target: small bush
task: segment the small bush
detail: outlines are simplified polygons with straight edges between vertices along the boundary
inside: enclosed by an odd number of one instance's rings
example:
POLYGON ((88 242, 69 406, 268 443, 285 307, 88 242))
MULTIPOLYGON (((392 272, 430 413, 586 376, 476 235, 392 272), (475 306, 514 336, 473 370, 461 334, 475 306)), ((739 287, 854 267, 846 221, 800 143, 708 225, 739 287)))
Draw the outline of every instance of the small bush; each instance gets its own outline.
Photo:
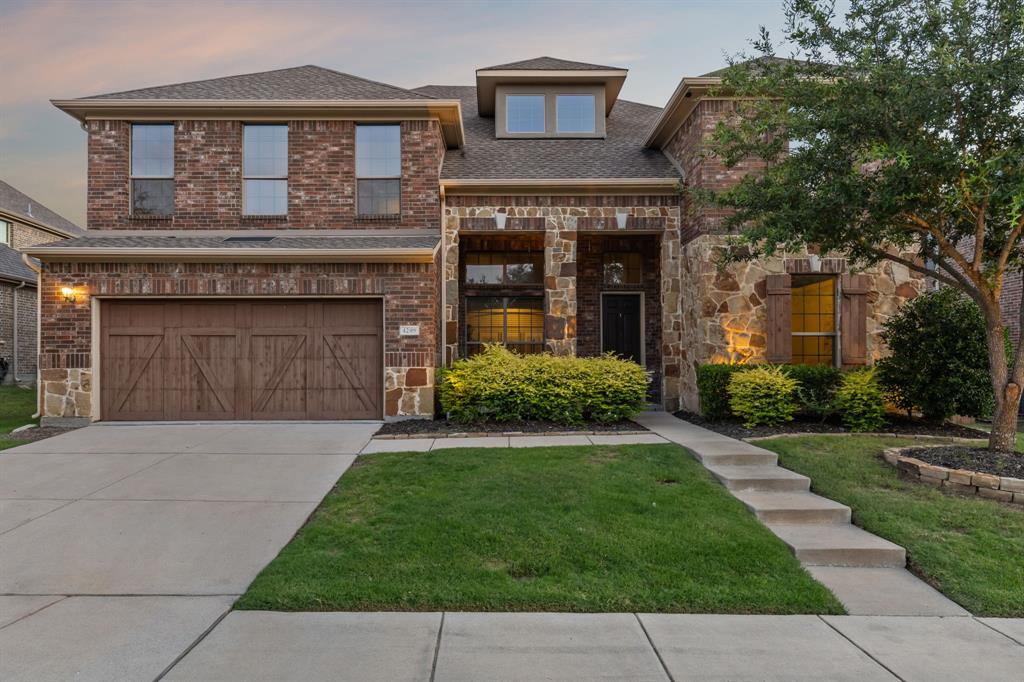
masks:
POLYGON ((838 408, 845 427, 852 431, 861 432, 878 431, 886 425, 886 413, 884 389, 878 379, 876 368, 845 372, 836 395, 838 408))
POLYGON ((781 368, 776 366, 761 365, 733 374, 728 385, 729 403, 732 413, 743 419, 744 426, 749 428, 760 425, 777 426, 792 419, 797 406, 795 400, 798 383, 781 368))
POLYGON ((724 419, 733 415, 729 405, 728 387, 731 377, 737 372, 751 369, 751 365, 723 364, 707 364, 697 367, 697 385, 700 403, 700 410, 703 417, 710 420, 724 419))
POLYGON ((985 417, 990 415, 994 404, 993 390, 990 382, 986 340, 986 326, 980 307, 967 296, 953 288, 946 288, 924 294, 910 301, 885 323, 882 336, 891 354, 878 362, 879 378, 893 404, 906 411, 919 409, 926 419, 941 421, 953 415, 985 417))
POLYGON ((520 355, 494 344, 473 357, 458 361, 439 375, 438 384, 441 407, 453 420, 467 422, 496 421, 544 421, 562 424, 574 424, 587 421, 612 422, 630 418, 642 410, 645 403, 648 379, 645 369, 635 363, 608 355, 594 358, 557 357, 549 354, 520 355))
POLYGON ((798 410, 803 414, 824 421, 836 412, 836 400, 835 395, 840 383, 842 374, 839 369, 829 365, 785 365, 784 370, 788 376, 798 381, 796 397, 799 406, 798 410))

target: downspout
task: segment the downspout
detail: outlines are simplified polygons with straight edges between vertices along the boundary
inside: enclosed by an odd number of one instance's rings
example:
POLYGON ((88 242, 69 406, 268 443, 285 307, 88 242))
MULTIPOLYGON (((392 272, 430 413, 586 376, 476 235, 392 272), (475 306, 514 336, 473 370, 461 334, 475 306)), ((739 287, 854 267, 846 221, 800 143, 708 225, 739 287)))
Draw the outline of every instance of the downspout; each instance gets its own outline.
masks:
POLYGON ((43 385, 41 379, 41 372, 40 363, 38 359, 41 353, 41 324, 42 270, 27 254, 23 253, 21 255, 23 263, 28 267, 37 273, 37 299, 36 303, 37 315, 37 379, 36 383, 37 397, 37 409, 30 419, 38 419, 41 415, 43 411, 43 405, 42 401, 44 397, 43 385))
POLYGON ((23 281, 12 291, 12 365, 11 370, 15 385, 18 379, 19 357, 18 349, 19 345, 18 320, 18 292, 27 286, 27 282, 23 281))

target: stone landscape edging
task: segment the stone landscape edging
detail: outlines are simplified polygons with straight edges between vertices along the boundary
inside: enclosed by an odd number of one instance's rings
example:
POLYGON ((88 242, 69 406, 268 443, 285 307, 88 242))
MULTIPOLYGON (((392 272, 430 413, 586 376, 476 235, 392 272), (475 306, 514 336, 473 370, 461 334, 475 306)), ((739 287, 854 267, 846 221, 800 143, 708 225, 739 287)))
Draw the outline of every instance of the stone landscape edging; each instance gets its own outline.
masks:
POLYGON ((919 449, 920 446, 886 448, 882 454, 884 460, 897 468, 901 476, 953 493, 970 496, 974 495, 1003 502, 1024 505, 1024 479, 1006 477, 963 469, 954 469, 932 464, 901 454, 909 450, 919 449))

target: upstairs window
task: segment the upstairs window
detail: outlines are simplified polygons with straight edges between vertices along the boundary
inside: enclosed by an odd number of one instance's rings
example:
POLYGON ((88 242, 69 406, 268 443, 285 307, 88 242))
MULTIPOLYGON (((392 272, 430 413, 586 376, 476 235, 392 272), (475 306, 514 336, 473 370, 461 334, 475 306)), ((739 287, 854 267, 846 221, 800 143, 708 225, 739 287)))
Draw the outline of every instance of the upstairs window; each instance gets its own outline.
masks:
POLYGON ((174 210, 174 126, 170 124, 133 124, 131 132, 131 180, 132 214, 142 216, 171 216, 174 210))
POLYGON ((594 95, 584 94, 586 95, 557 95, 556 102, 556 129, 558 133, 594 133, 596 125, 596 104, 594 95))
POLYGON ((11 224, 6 221, 0 220, 0 244, 11 245, 11 241, 12 237, 11 232, 11 224))
POLYGON ((399 125, 357 125, 356 133, 357 212, 359 216, 372 217, 399 216, 401 212, 401 130, 399 125))
POLYGON ((507 95, 506 100, 506 129, 508 133, 545 133, 545 95, 507 95))
POLYGON ((465 283, 475 285, 504 285, 508 286, 537 285, 543 283, 543 254, 539 252, 471 252, 465 254, 465 283))
POLYGON ((244 130, 243 159, 244 191, 243 212, 248 215, 287 215, 288 135, 288 125, 245 125, 244 130))

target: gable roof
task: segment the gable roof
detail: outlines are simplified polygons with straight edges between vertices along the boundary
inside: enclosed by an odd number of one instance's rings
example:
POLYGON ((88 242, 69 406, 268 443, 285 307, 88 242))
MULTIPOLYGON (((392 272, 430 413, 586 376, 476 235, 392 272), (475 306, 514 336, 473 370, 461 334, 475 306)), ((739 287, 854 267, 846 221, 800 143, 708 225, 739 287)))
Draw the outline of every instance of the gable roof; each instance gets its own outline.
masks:
POLYGON ((39 202, 26 195, 4 181, 0 180, 0 213, 8 214, 12 219, 40 226, 66 236, 70 236, 83 234, 84 230, 69 220, 49 209, 39 202))
POLYGON ((228 100, 232 101, 257 100, 298 100, 305 101, 328 100, 408 100, 431 99, 428 95, 314 65, 306 65, 297 67, 137 89, 78 98, 78 101, 103 100, 228 100))
POLYGON ((598 65, 544 56, 525 60, 482 68, 477 71, 502 70, 599 70, 605 71, 610 70, 626 70, 619 67, 598 65))
POLYGON ((549 179, 608 180, 617 179, 678 179, 681 175, 661 150, 644 148, 643 141, 661 110, 655 107, 619 99, 606 121, 606 139, 535 138, 523 139, 495 138, 495 118, 479 116, 477 105, 477 89, 473 86, 451 86, 429 85, 416 90, 444 99, 460 99, 462 103, 466 140, 462 150, 447 152, 440 179, 465 180, 516 180, 549 179))

